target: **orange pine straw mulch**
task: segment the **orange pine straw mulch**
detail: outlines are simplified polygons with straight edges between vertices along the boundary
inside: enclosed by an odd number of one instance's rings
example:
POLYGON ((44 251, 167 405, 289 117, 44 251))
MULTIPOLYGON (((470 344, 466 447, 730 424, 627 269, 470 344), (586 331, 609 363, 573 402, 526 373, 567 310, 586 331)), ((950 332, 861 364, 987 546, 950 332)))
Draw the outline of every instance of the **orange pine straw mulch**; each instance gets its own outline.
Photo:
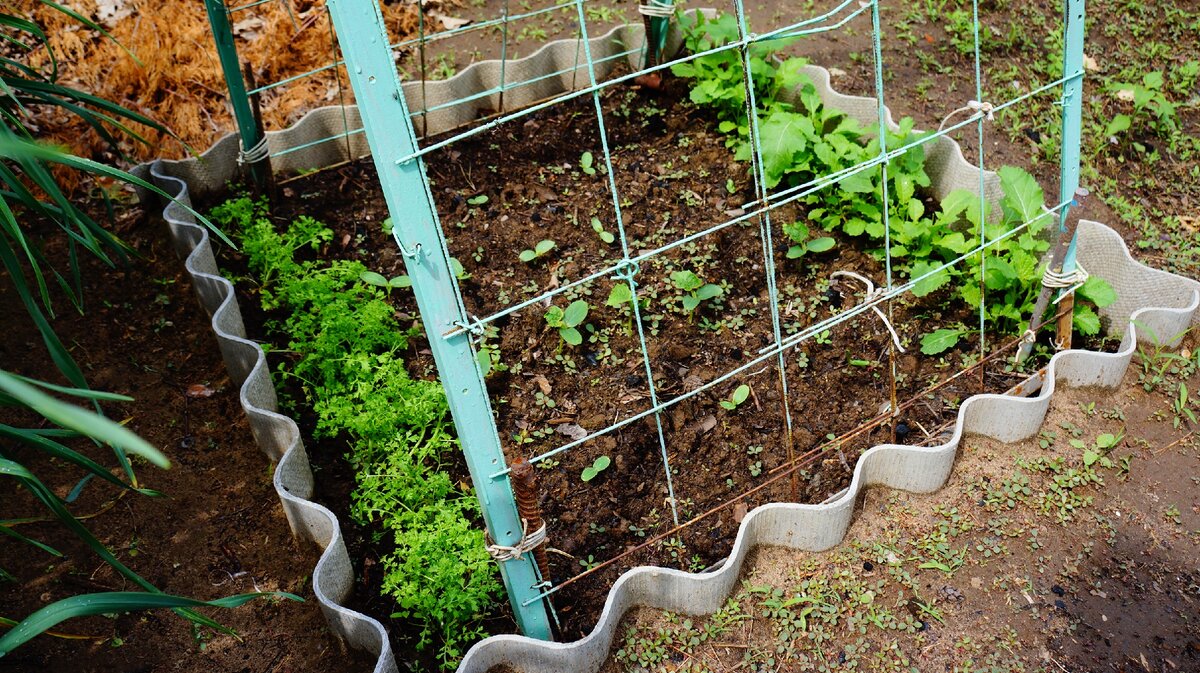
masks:
MULTIPOLYGON (((60 67, 60 83, 100 96, 155 119, 178 135, 178 140, 143 127, 135 128, 150 144, 124 139, 121 149, 133 163, 154 158, 176 158, 204 150, 235 127, 203 0, 58 0, 106 27, 120 45, 36 0, 15 0, 16 14, 35 19, 50 37, 60 67), (106 25, 97 14, 100 4, 132 11, 106 25), (136 55, 141 65, 128 55, 121 45, 136 55)), ((334 62, 337 49, 323 0, 274 0, 233 14, 239 56, 251 64, 258 85, 273 82, 334 62)), ((261 94, 265 129, 276 130, 292 124, 311 108, 354 100, 343 68, 331 69, 261 94)), ((46 110, 37 121, 40 138, 70 147, 76 154, 118 164, 118 157, 79 119, 60 110, 46 110)), ((417 5, 395 2, 382 5, 391 40, 402 40, 418 31, 417 5)), ((43 49, 28 56, 29 65, 49 67, 49 54, 43 49)), ((228 0, 232 8, 250 0, 228 0)))

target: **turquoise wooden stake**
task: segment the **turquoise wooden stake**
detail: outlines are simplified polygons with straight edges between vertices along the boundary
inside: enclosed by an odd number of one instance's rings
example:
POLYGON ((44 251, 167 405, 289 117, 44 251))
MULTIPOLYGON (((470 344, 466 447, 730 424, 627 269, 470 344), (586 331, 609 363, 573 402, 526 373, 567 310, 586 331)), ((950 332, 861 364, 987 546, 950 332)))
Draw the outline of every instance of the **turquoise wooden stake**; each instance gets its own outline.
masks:
MULTIPOLYGON (((1069 203, 1074 197, 1080 181, 1081 140, 1082 124, 1085 28, 1085 0, 1064 0, 1064 32, 1063 75, 1070 78, 1063 85, 1060 197, 1059 203, 1069 203)), ((1063 265, 1062 273, 1070 273, 1075 269, 1076 241, 1073 237, 1063 265)), ((1064 232, 1070 205, 1061 210, 1060 226, 1064 232)))
MULTIPOLYGON (((204 0, 205 7, 222 69, 244 154, 256 149, 260 139, 246 88, 227 10, 223 0, 204 0)), ((249 164, 252 179, 260 188, 264 183, 265 175, 262 168, 252 161, 249 164)))
MULTIPOLYGON (((506 467, 485 384, 473 354, 468 331, 455 328, 469 321, 460 299, 436 210, 421 159, 397 163, 417 150, 417 140, 403 95, 377 0, 327 0, 363 124, 393 224, 393 233, 402 253, 471 476, 487 527, 497 545, 514 547, 524 536, 508 476, 489 477, 506 467)), ((520 631, 527 636, 547 640, 552 636, 544 598, 539 598, 541 581, 533 554, 527 552, 519 559, 503 561, 499 566, 520 631)))
POLYGON ((661 62, 662 58, 662 52, 665 47, 667 35, 670 25, 670 18, 674 11, 674 0, 650 0, 639 6, 639 11, 646 17, 646 51, 643 67, 649 68, 661 62))

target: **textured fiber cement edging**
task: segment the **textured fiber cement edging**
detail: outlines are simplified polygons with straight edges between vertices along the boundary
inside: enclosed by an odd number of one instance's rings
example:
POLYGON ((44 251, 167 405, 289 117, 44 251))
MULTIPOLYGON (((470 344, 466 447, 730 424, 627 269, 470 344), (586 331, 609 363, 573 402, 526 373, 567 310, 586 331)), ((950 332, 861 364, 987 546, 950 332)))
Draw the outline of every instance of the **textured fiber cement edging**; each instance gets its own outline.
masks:
MULTIPOLYGON (((1200 284, 1134 263, 1117 233, 1098 223, 1084 222, 1080 229, 1080 260, 1117 289, 1118 301, 1100 312, 1111 329, 1124 335, 1119 354, 1067 351, 1054 357, 1040 396, 1034 400, 982 394, 963 403, 953 439, 945 446, 928 448, 881 445, 862 454, 846 495, 824 505, 773 504, 757 508, 743 520, 731 555, 718 571, 695 575, 662 568, 638 568, 625 573, 614 585, 597 626, 589 636, 573 643, 547 643, 516 636, 495 636, 476 644, 462 661, 460 673, 479 673, 502 663, 527 672, 595 671, 606 657, 620 619, 632 606, 644 606, 702 615, 719 608, 732 588, 747 552, 758 544, 778 545, 807 550, 824 550, 840 542, 849 525, 855 500, 865 486, 881 485, 915 491, 937 490, 949 474, 959 439, 967 432, 1011 441, 1032 435, 1040 425, 1056 381, 1071 385, 1116 385, 1131 360, 1137 338, 1132 319, 1167 340, 1197 321, 1200 284)), ((208 312, 230 374, 241 385, 240 399, 260 448, 278 464, 273 480, 293 532, 316 542, 324 550, 313 572, 314 593, 334 632, 351 645, 377 655, 375 673, 397 671, 385 628, 377 621, 340 605, 352 588, 353 570, 334 514, 310 500, 314 481, 296 423, 275 411, 277 400, 262 349, 247 338, 232 284, 219 275, 208 232, 178 203, 169 203, 162 212, 203 305, 208 312)), ((177 161, 159 161, 134 169, 183 203, 218 192, 238 176, 237 139, 232 135, 222 138, 200 157, 177 161)), ((549 43, 533 55, 507 65, 508 81, 555 72, 559 75, 506 92, 505 109, 516 109, 589 82, 574 40, 549 43)), ((311 111, 290 128, 266 134, 272 154, 312 142, 360 125, 357 109, 332 106, 311 111)), ((500 76, 495 62, 481 62, 446 81, 404 84, 406 98, 414 109, 423 94, 430 108, 497 85, 500 76)), ((979 176, 953 139, 941 138, 925 147, 934 196, 940 198, 954 189, 978 190, 979 176)), ((361 133, 321 143, 272 159, 274 171, 285 174, 325 167, 370 153, 361 133)), ((842 95, 831 88, 828 70, 815 66, 805 68, 824 101, 870 127, 878 122, 875 99, 842 95)), ((481 111, 499 109, 495 93, 430 113, 424 123, 432 135, 474 120, 481 111)), ((624 25, 590 41, 595 60, 617 55, 642 42, 642 27, 624 25)), ((1001 193, 996 175, 985 173, 985 194, 994 207, 1001 193)), ((611 71, 615 58, 596 70, 598 80, 611 71)), ((679 45, 678 34, 671 34, 670 45, 679 45)), ((637 54, 623 57, 634 67, 637 54)))

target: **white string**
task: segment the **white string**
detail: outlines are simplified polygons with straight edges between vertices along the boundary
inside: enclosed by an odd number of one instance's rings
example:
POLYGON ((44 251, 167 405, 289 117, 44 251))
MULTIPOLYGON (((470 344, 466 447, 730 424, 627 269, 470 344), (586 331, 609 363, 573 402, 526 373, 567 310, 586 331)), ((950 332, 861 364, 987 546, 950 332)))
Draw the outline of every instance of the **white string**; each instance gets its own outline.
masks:
POLYGON ((970 100, 967 105, 956 109, 948 114, 943 120, 939 127, 939 132, 943 131, 948 122, 959 113, 973 111, 975 117, 985 117, 990 121, 994 119, 994 105, 986 101, 980 101, 970 100))
POLYGON ((649 4, 639 4, 638 11, 641 15, 658 18, 667 18, 672 16, 675 10, 674 2, 670 4, 662 5, 653 3, 649 4))
POLYGON ((264 135, 257 144, 248 151, 240 148, 237 159, 237 163, 241 165, 257 163, 269 157, 269 149, 266 136, 264 135))
POLYGON ((1063 289, 1058 298, 1052 303, 1057 304, 1066 296, 1081 287, 1088 279, 1090 275, 1082 265, 1077 262, 1075 267, 1071 272, 1054 271, 1048 266, 1043 275, 1042 286, 1053 289, 1063 289))
MULTIPOLYGON (((861 282, 866 288, 866 293, 862 304, 869 304, 886 294, 886 288, 876 288, 873 282, 869 279, 852 271, 841 270, 833 272, 830 277, 845 276, 861 282)), ((906 350, 901 346, 901 341, 891 322, 876 304, 870 307, 881 320, 890 333, 896 347, 901 354, 906 350)))
MULTIPOLYGON (((522 538, 513 546, 498 545, 493 542, 487 545, 487 550, 491 557, 499 563, 515 560, 521 560, 524 554, 532 551, 539 546, 545 543, 547 538, 547 528, 544 521, 541 527, 532 533, 527 533, 527 521, 522 518, 522 538)), ((489 532, 488 538, 491 542, 491 537, 489 532)))

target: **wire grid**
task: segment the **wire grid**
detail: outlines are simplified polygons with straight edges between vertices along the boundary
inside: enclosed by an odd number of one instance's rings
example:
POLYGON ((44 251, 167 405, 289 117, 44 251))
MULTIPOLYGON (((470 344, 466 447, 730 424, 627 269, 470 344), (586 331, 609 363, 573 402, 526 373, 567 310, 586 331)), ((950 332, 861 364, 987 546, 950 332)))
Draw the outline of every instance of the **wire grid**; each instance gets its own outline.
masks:
MULTIPOLYGON (((1061 202, 989 241, 982 225, 977 246, 954 259, 902 283, 893 275, 888 202, 888 162, 910 151, 972 125, 976 126, 980 222, 987 211, 984 130, 988 113, 981 108, 957 122, 893 148, 887 146, 888 114, 885 102, 879 0, 845 0, 824 13, 759 34, 750 32, 743 0, 734 0, 739 38, 730 43, 599 81, 588 32, 583 0, 574 0, 580 31, 578 45, 586 75, 586 85, 528 107, 508 113, 426 145, 395 162, 399 164, 423 160, 424 156, 463 140, 553 106, 586 96, 591 96, 622 258, 586 275, 480 318, 468 315, 457 281, 453 284, 462 318, 444 339, 468 332, 477 336, 498 319, 544 303, 591 282, 611 277, 628 285, 650 407, 617 419, 608 425, 528 459, 536 464, 649 417, 654 419, 675 531, 705 517, 707 512, 680 524, 668 445, 663 430, 662 413, 673 406, 700 395, 756 367, 777 359, 787 440, 788 464, 794 467, 798 461, 791 441, 792 425, 784 354, 820 333, 884 304, 890 317, 892 301, 913 289, 919 283, 976 256, 980 257, 979 289, 985 293, 983 261, 986 251, 1048 217, 1062 214, 1070 202, 1061 202), (736 50, 740 54, 752 156, 751 167, 755 198, 742 206, 740 214, 649 250, 633 252, 627 233, 600 96, 602 91, 710 54, 736 50), (758 43, 831 31, 868 12, 871 20, 873 69, 877 108, 876 132, 879 142, 879 155, 856 165, 772 192, 765 187, 762 149, 749 47, 758 43), (666 401, 660 401, 641 317, 638 276, 641 264, 694 241, 743 223, 758 224, 761 239, 773 341, 753 358, 703 384, 666 401), (772 214, 780 208, 835 185, 839 180, 877 167, 882 175, 885 285, 860 304, 788 336, 782 335, 772 233, 772 214)), ((1082 69, 1036 87, 1023 94, 991 106, 993 113, 1052 92, 1067 82, 1083 77, 1082 69)), ((974 93, 977 101, 983 101, 978 0, 972 1, 974 43, 974 93)), ((979 303, 979 345, 981 361, 987 361, 985 298, 979 303)), ((895 397, 895 359, 891 363, 892 417, 898 412, 895 397)), ((545 590, 525 604, 547 597, 560 589, 562 584, 545 590)), ((506 477, 508 467, 489 475, 493 480, 506 477)), ((452 257, 443 237, 442 255, 452 257)), ((590 573, 617 560, 602 561, 590 573)), ((724 504, 744 498, 742 493, 724 504)))

